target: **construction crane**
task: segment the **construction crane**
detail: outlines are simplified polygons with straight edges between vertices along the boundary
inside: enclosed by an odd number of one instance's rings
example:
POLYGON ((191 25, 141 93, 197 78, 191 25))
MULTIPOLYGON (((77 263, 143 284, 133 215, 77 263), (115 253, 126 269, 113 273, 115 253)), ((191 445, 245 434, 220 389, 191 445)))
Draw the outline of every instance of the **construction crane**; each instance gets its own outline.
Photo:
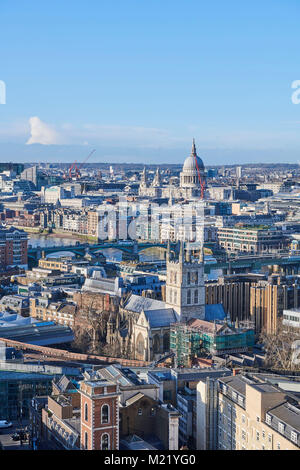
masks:
POLYGON ((197 160, 197 156, 195 144, 195 139, 193 139, 193 147, 192 152, 195 159, 196 166, 198 175, 199 182, 201 189, 201 193, 200 198, 203 199, 205 199, 204 198, 205 180, 202 180, 201 175, 198 164, 197 160))
POLYGON ((72 174, 73 168, 75 171, 75 175, 76 179, 79 179, 81 175, 80 170, 87 161, 96 150, 97 149, 93 149, 88 155, 82 163, 78 166, 77 165, 77 161, 75 160, 73 164, 70 166, 69 171, 69 179, 72 179, 72 174))

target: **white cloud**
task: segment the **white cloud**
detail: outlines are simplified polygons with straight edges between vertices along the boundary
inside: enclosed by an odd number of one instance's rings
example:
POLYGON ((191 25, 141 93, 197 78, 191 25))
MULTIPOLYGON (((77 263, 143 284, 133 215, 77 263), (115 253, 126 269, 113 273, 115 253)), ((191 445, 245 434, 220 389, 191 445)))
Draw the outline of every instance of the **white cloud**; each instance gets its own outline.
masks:
POLYGON ((59 134, 49 125, 44 122, 37 116, 29 118, 30 132, 31 136, 26 143, 27 145, 34 144, 40 144, 47 145, 58 144, 62 143, 59 134))

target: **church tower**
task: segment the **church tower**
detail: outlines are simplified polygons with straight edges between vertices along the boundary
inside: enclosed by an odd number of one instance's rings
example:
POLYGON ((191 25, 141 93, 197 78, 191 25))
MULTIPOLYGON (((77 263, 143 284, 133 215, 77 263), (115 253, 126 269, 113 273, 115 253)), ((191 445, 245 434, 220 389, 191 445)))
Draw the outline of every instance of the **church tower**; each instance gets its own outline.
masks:
POLYGON ((180 251, 178 259, 172 259, 168 248, 167 258, 166 256, 167 268, 166 295, 166 307, 175 309, 180 321, 187 321, 192 318, 205 319, 205 294, 204 273, 203 252, 201 248, 200 253, 199 260, 191 260, 189 246, 186 251, 182 241, 180 244, 180 251))
POLYGON ((152 186, 155 187, 160 187, 161 185, 161 179, 160 175, 159 168, 157 168, 154 179, 153 178, 152 186))

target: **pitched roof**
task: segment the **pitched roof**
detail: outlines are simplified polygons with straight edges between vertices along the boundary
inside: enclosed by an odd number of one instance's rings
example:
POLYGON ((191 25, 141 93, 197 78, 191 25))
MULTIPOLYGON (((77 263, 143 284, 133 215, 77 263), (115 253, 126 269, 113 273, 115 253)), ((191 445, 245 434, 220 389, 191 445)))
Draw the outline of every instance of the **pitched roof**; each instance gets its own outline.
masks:
POLYGON ((173 323, 177 321, 177 317, 175 311, 171 308, 161 308, 163 309, 154 310, 150 310, 144 311, 146 317, 149 323, 151 328, 156 328, 168 326, 173 323))
POLYGON ((144 394, 140 392, 138 392, 138 393, 125 401, 125 406, 129 406, 131 405, 142 398, 143 396, 144 398, 144 394))
POLYGON ((165 309, 165 302, 150 298, 144 297, 134 294, 132 294, 126 302, 124 308, 127 310, 132 311, 137 313, 141 313, 142 311, 155 310, 165 309))
POLYGON ((226 318, 226 314, 224 310, 224 308, 222 304, 212 304, 208 305, 205 305, 205 320, 207 321, 222 320, 226 318))
POLYGON ((204 332, 206 332, 212 334, 216 331, 217 333, 225 326, 222 324, 217 324, 203 320, 197 319, 190 319, 192 320, 188 321, 188 326, 198 329, 204 332))

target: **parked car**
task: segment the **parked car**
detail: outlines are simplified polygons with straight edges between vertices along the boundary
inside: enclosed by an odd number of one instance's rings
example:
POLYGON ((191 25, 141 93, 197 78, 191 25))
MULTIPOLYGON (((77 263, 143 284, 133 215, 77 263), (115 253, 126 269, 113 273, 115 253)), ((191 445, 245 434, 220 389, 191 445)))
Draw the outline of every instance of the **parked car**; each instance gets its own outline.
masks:
POLYGON ((12 427, 13 426, 12 422, 6 421, 8 420, 0 420, 0 429, 12 427))

